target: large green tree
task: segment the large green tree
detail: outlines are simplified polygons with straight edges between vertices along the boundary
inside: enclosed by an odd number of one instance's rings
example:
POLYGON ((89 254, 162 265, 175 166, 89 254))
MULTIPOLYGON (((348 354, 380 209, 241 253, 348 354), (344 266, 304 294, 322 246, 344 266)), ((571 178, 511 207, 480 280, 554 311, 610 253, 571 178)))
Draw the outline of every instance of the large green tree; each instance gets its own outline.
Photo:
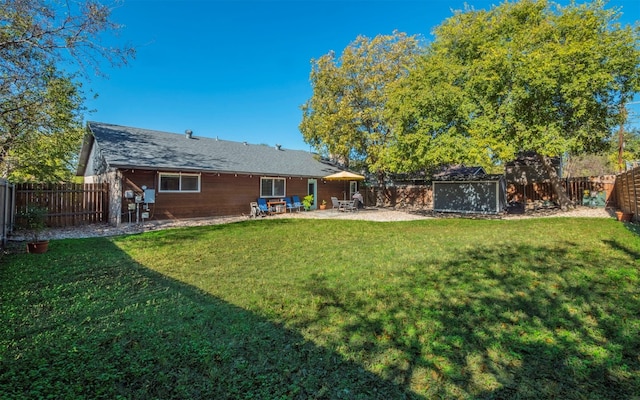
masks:
POLYGON ((551 179, 561 207, 567 207, 571 205, 554 172, 550 158, 568 153, 577 154, 601 150, 606 147, 617 126, 624 122, 620 110, 640 89, 639 27, 620 26, 618 9, 606 9, 603 1, 579 5, 573 3, 564 7, 542 0, 522 0, 517 2, 505 2, 488 10, 477 11, 472 9, 457 12, 434 30, 435 38, 427 54, 407 78, 396 86, 387 111, 394 119, 397 142, 394 146, 396 160, 411 160, 411 164, 427 164, 435 161, 472 160, 495 164, 511 159, 520 151, 535 151, 551 179), (442 146, 451 143, 459 143, 454 146, 442 146))
POLYGON ((420 38, 395 31, 392 35, 379 35, 372 39, 360 36, 345 49, 338 60, 333 51, 312 62, 312 70, 310 76, 313 92, 312 97, 302 106, 303 118, 299 127, 305 140, 321 153, 348 166, 350 162, 356 162, 367 167, 371 173, 375 173, 379 186, 384 187, 386 174, 388 170, 384 161, 392 136, 391 126, 385 114, 387 99, 387 86, 406 74, 422 50, 420 38))
POLYGON ((70 178, 69 165, 78 149, 82 138, 83 108, 83 95, 79 78, 102 73, 104 66, 124 65, 134 54, 134 49, 127 47, 110 47, 101 43, 109 38, 104 36, 117 32, 120 26, 110 21, 111 7, 91 0, 84 1, 58 0, 6 0, 0 3, 0 172, 3 177, 21 180, 56 181, 70 178))
POLYGON ((9 179, 14 182, 32 181, 45 182, 66 182, 72 180, 75 170, 80 144, 85 132, 82 113, 85 109, 82 104, 83 99, 76 85, 66 77, 58 75, 55 71, 50 71, 43 77, 46 84, 43 92, 38 94, 42 101, 34 101, 30 107, 23 107, 22 120, 31 126, 38 125, 38 129, 27 129, 22 132, 21 136, 14 141, 6 153, 5 164, 9 179))

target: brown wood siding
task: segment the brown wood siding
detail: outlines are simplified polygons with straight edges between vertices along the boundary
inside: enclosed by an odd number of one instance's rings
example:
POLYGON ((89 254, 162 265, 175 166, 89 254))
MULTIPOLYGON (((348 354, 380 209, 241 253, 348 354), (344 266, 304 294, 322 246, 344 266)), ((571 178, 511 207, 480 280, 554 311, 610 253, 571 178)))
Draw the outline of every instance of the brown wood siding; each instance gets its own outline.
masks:
MULTIPOLYGON (((331 197, 335 197, 341 200, 349 197, 349 181, 324 181, 320 178, 318 181, 318 189, 319 205, 324 199, 327 203, 327 205, 331 205, 331 197)), ((359 183, 360 192, 364 195, 364 190, 360 181, 359 183)))
MULTIPOLYGON (((255 202, 260 195, 260 176, 256 175, 205 173, 201 174, 201 191, 197 193, 169 193, 157 191, 159 171, 123 170, 123 191, 132 190, 137 193, 141 193, 143 185, 156 190, 155 203, 150 205, 150 219, 175 219, 250 214, 250 202, 255 202)), ((298 195, 302 199, 307 193, 308 178, 286 177, 286 196, 298 195)), ((122 203, 123 216, 121 221, 128 222, 128 216, 127 207, 130 200, 125 199, 123 194, 122 203)), ((318 179, 318 196, 321 200, 325 196, 329 202, 326 190, 318 179)))

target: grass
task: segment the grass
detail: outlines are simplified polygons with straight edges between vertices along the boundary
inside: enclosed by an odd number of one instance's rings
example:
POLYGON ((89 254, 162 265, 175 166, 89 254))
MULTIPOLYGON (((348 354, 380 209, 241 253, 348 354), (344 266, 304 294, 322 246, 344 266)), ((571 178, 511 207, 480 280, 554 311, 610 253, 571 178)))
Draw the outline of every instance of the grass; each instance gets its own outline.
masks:
POLYGON ((630 226, 611 220, 557 218, 515 221, 453 219, 388 223, 318 220, 262 220, 215 226, 159 231, 125 237, 53 241, 45 255, 14 254, 5 256, 0 267, 0 398, 253 399, 504 399, 639 399, 640 372, 640 239, 630 226))

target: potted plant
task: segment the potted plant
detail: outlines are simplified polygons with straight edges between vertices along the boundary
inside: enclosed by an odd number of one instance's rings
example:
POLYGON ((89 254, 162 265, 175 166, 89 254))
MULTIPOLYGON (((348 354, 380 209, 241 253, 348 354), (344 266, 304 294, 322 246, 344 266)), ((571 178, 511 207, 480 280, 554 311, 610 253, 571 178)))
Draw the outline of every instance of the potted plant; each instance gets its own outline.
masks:
POLYGON ((319 207, 320 209, 321 210, 325 210, 327 205, 327 204, 326 200, 322 200, 322 202, 319 207))
POLYGON ((621 210, 617 210, 616 212, 616 216, 618 221, 626 222, 630 222, 632 218, 633 214, 629 213, 625 213, 621 210))
POLYGON ((309 211, 310 210, 313 203, 313 200, 314 198, 312 194, 308 194, 310 195, 305 196, 302 201, 305 211, 309 211))
POLYGON ((35 205, 27 205, 17 216, 18 228, 24 230, 31 236, 31 240, 27 242, 27 252, 31 253, 39 254, 47 252, 49 241, 40 239, 41 232, 45 229, 48 210, 46 207, 35 205))

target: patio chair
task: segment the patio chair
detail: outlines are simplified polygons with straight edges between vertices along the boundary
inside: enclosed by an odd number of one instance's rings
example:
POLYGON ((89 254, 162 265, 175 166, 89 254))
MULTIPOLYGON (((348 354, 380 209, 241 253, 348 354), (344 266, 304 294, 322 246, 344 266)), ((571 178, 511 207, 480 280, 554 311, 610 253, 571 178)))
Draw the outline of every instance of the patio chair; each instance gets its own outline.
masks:
POLYGON ((267 215, 271 213, 271 211, 267 204, 266 199, 262 198, 259 198, 257 202, 259 209, 265 214, 263 215, 267 215))
POLYGON ((333 209, 339 211, 343 211, 344 209, 340 204, 340 203, 337 198, 338 197, 331 197, 331 201, 332 203, 333 209))
POLYGON ((295 207, 299 210, 302 210, 304 207, 302 203, 297 195, 293 195, 292 198, 292 202, 294 206, 295 207))
POLYGON ((284 197, 286 209, 293 213, 294 210, 299 211, 300 211, 300 208, 296 207, 292 201, 292 200, 290 197, 284 197))
POLYGON ((355 199, 345 204, 344 205, 344 210, 347 211, 358 211, 358 206, 359 200, 355 199))
POLYGON ((259 207, 257 202, 250 202, 250 212, 249 216, 250 218, 263 217, 266 215, 259 207))

